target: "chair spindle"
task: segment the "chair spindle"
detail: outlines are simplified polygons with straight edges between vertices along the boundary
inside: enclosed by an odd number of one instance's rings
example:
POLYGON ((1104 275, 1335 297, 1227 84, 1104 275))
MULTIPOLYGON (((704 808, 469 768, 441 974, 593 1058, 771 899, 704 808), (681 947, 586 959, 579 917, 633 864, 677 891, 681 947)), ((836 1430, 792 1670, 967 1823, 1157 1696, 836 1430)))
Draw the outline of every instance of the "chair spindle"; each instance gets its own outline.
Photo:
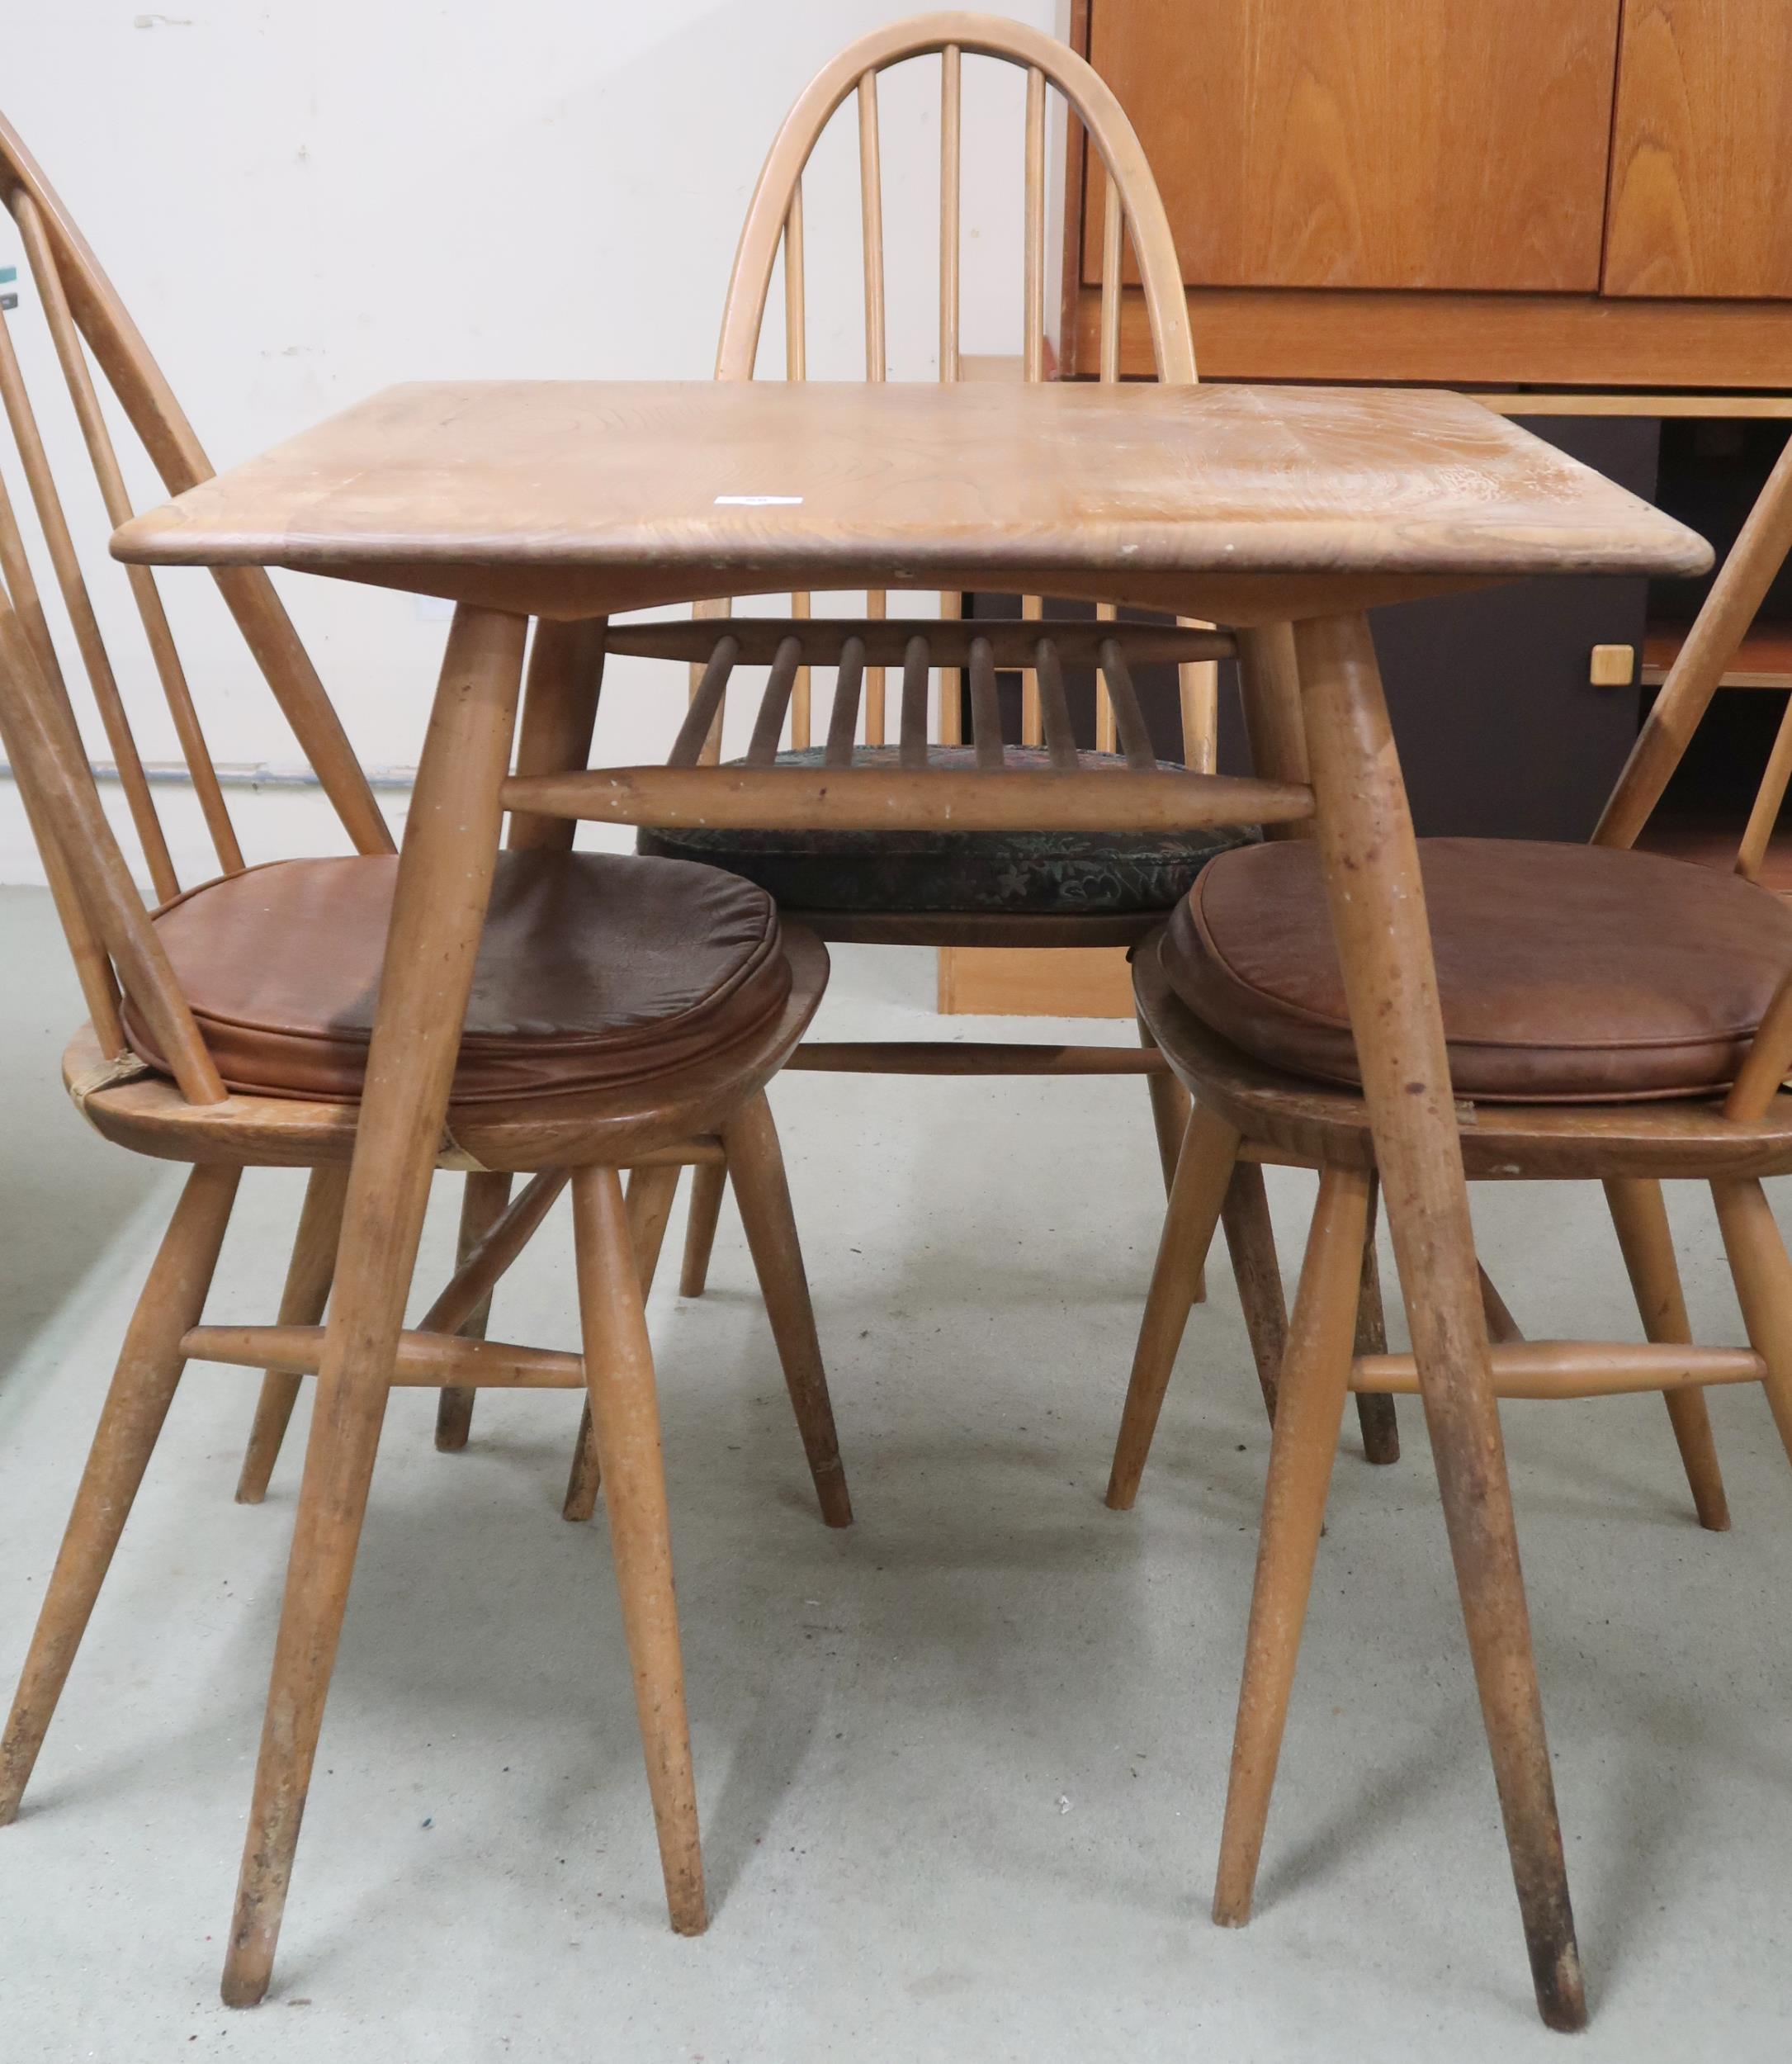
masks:
POLYGON ((0 404, 3 405, 61 594, 157 897, 165 902, 179 892, 179 885, 80 566, 5 316, 0 314, 0 404))
MULTIPOLYGON (((16 216, 56 352, 110 523, 116 529, 134 514, 91 372, 35 202, 21 194, 16 203, 16 216)), ((226 873, 243 871, 244 859, 154 576, 148 566, 131 566, 125 569, 190 776, 221 869, 226 873)))
MULTIPOLYGON (((746 755, 747 765, 755 766, 773 766, 782 736, 785 717, 801 657, 801 641, 792 635, 783 639, 778 646, 759 707, 746 755)), ((731 639, 726 642, 739 649, 731 639)))
POLYGON ((905 651, 900 734, 900 760, 905 769, 925 769, 929 762, 928 740, 929 718, 929 649, 927 639, 918 632, 909 640, 905 651))
POLYGON ((849 636, 842 646, 825 754, 825 765, 835 768, 849 768, 853 763, 865 663, 865 647, 863 639, 849 636))
POLYGON ((718 641, 697 686, 670 754, 669 764, 679 767, 699 765, 720 714, 729 680, 739 652, 739 641, 731 635, 724 635, 718 641))
POLYGON ((1040 637, 1035 649, 1035 663, 1045 743, 1055 770, 1076 774, 1080 765, 1061 663, 1057 646, 1051 638, 1040 637))
POLYGON ((1001 733, 1000 706, 992 649, 987 639, 978 636, 971 641, 969 653, 973 735, 976 765, 981 772, 1000 772, 1005 763, 1001 733))

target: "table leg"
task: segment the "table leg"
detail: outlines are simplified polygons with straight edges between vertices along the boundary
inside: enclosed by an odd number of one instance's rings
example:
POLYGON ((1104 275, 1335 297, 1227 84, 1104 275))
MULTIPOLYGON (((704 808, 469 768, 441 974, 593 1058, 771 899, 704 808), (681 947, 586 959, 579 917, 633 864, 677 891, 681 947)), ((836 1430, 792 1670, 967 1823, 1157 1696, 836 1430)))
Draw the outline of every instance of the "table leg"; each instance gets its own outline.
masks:
POLYGON ((511 749, 526 626, 522 619, 462 605, 455 614, 404 834, 348 1188, 338 1264, 303 1478, 223 1988, 227 2005, 253 2005, 264 1995, 269 1977, 387 1396, 387 1385, 414 1266, 499 844, 501 786, 511 749))
POLYGON ((1483 1318, 1464 1176, 1413 831, 1368 624, 1360 616, 1339 616, 1298 625, 1296 641, 1318 836, 1389 1227, 1394 1246, 1540 2011, 1547 2025, 1567 2030, 1585 2025, 1586 2008, 1483 1318))

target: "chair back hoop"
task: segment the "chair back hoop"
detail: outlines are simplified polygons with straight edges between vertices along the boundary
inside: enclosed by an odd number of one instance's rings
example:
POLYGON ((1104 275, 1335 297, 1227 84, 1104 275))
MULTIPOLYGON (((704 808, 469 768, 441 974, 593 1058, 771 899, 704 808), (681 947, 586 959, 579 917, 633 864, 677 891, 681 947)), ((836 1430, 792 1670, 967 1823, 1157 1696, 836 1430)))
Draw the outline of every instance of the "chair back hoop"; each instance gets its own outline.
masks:
MULTIPOLYGON (((91 249, 15 131, 0 117, 0 201, 12 215, 55 358, 109 523, 115 528, 133 514, 101 391, 103 381, 171 495, 211 476, 212 470, 185 415, 91 249)), ((0 400, 48 560, 154 890, 165 901, 181 886, 52 467, 42 424, 9 323, 0 311, 0 400)), ((217 569, 214 578, 247 646, 357 850, 392 851, 392 837, 334 710, 267 575, 258 568, 217 569)), ((240 870, 244 859, 153 572, 136 566, 124 570, 163 696, 221 871, 240 870)), ((0 485, 0 570, 20 627, 53 691, 67 699, 66 679, 44 613, 17 511, 0 485)))
MULTIPOLYGON (((1048 87, 1061 95, 1068 119, 1079 122, 1107 174, 1102 267, 1100 378, 1118 379, 1123 248, 1131 240, 1160 380, 1192 384, 1198 377, 1180 269, 1170 225, 1137 136, 1113 92, 1084 59, 1059 40, 1014 20, 949 11, 889 25, 858 39, 825 64, 794 103, 766 157, 748 211, 730 281, 715 370, 718 380, 753 379, 775 264, 783 251, 787 379, 806 377, 803 173, 823 130, 849 97, 855 99, 863 230, 865 377, 877 381, 887 376, 879 76, 896 64, 932 55, 940 59, 939 379, 960 379, 961 153, 963 59, 967 54, 1008 63, 1025 71, 1022 374, 1029 382, 1046 377, 1047 189, 1046 113, 1048 87)), ((1212 771, 1217 721, 1217 666, 1195 660, 1179 668, 1184 764, 1199 771, 1212 771)), ((885 667, 872 664, 852 686, 863 702, 866 743, 887 742, 885 667)), ((941 667, 938 736, 946 745, 962 741, 961 670, 941 667)), ((1021 743, 1037 746, 1045 741, 1039 667, 1022 668, 1021 743)), ((790 740, 799 749, 811 744, 810 667, 802 665, 789 687, 790 740)), ((1112 684, 1105 674, 1097 688, 1096 745, 1111 753, 1122 742, 1112 684)), ((927 683, 911 667, 903 685, 902 738, 911 740, 927 683)), ((703 760, 719 757, 722 703, 718 698, 703 760)), ((870 591, 865 614, 872 623, 887 617, 887 594, 870 591)), ((1041 597, 1023 597, 1024 619, 1043 617, 1041 597)), ((811 597, 792 595, 792 618, 809 618, 811 597)), ((962 599, 943 594, 940 615, 957 618, 962 599)), ((727 614, 726 600, 697 613, 727 614)), ((693 668, 693 698, 703 675, 693 668)))
MULTIPOLYGON (((1671 780, 1792 547, 1792 438, 1789 438, 1678 651, 1595 830, 1593 843, 1622 847, 1634 846, 1671 780)), ((1766 1015, 1725 1105, 1727 1115, 1751 1123, 1762 1117, 1792 1066, 1792 973, 1788 973, 1766 1015)), ((1733 869, 1747 880, 1758 882, 1792 774, 1792 697, 1789 698, 1738 847, 1733 869)))

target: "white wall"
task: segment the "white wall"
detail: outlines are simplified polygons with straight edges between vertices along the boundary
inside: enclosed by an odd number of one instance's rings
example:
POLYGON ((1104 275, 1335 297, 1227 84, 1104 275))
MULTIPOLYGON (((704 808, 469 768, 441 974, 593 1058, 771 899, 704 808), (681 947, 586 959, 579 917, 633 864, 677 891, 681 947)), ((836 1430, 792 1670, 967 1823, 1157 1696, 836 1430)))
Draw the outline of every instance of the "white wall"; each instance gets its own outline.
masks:
MULTIPOLYGON (((866 29, 917 11, 888 0, 509 0, 475 6, 395 0, 168 0, 166 14, 126 0, 60 0, 15 10, 7 28, 4 109, 86 233, 221 468, 395 381, 426 376, 707 377, 735 239, 762 156, 789 102, 826 56, 866 29)), ((437 604, 295 576, 276 576, 366 765, 401 770, 414 764, 446 621, 437 604)), ((980 64, 966 73, 966 349, 1019 349, 1020 79, 1009 68, 980 64)), ((882 92, 893 377, 933 373, 937 249, 937 65, 890 76, 882 92)), ((201 573, 162 579, 218 760, 292 769, 297 753, 201 573)), ((813 374, 851 376, 859 370, 856 147, 848 108, 806 181, 813 374)), ((83 478, 70 509, 147 759, 175 757, 119 570, 104 560, 104 518, 83 478)), ((668 742, 683 684, 675 670, 615 663, 607 689, 598 747, 605 758, 654 757, 668 742)), ((314 793, 232 796, 252 858, 339 844, 314 793)), ((22 306, 12 320, 44 408, 54 379, 12 220, 0 213, 0 263, 19 266, 22 306)), ((0 783, 0 881, 40 879, 14 792, 0 783)), ((64 409, 45 424, 71 490, 83 466, 64 409)), ((1054 28, 1058 0, 1021 0, 990 11, 1054 28)), ((176 799, 179 842, 201 876, 195 812, 176 799)), ((139 506, 161 499, 146 466, 133 466, 139 506)), ((17 505, 25 499, 9 444, 0 456, 17 505)))

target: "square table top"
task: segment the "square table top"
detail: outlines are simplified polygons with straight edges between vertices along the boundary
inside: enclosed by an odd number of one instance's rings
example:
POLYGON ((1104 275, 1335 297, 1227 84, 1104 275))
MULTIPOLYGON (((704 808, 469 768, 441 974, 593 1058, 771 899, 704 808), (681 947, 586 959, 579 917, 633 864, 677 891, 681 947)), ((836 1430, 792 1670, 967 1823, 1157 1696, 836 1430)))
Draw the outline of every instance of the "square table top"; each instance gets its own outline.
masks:
POLYGON ((1357 583, 1367 601, 1501 580, 1543 574, 1698 575, 1712 559, 1695 533, 1470 399, 1442 391, 1137 384, 436 381, 397 386, 124 524, 112 539, 116 557, 149 565, 276 566, 499 602, 511 590, 530 608, 550 591, 616 607, 811 585, 948 588, 1028 575, 1057 591, 1184 601, 1266 577, 1277 590, 1357 583))

